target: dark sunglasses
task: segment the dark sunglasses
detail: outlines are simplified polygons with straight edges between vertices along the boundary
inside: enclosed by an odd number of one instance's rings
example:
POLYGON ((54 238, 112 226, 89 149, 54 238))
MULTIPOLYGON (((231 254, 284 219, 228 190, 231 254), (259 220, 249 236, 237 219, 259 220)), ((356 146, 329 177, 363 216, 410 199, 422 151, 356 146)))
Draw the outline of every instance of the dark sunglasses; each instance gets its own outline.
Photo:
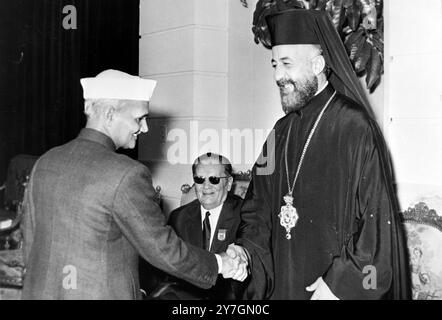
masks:
MULTIPOLYGON (((215 185, 219 184, 221 178, 230 178, 228 177, 221 177, 212 176, 208 177, 208 179, 211 184, 215 185)), ((193 179, 196 184, 203 184, 206 179, 205 177, 198 176, 194 176, 193 179)))

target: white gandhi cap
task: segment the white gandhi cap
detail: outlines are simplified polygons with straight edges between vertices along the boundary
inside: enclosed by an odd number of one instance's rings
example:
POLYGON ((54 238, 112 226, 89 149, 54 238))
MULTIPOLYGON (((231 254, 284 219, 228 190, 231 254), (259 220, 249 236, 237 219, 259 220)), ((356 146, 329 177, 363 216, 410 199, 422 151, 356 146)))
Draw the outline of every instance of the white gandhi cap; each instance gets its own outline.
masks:
POLYGON ((156 85, 156 80, 145 79, 116 70, 109 69, 99 73, 96 77, 88 78, 82 78, 80 81, 83 88, 83 95, 84 99, 108 99, 131 100, 149 101, 156 85))

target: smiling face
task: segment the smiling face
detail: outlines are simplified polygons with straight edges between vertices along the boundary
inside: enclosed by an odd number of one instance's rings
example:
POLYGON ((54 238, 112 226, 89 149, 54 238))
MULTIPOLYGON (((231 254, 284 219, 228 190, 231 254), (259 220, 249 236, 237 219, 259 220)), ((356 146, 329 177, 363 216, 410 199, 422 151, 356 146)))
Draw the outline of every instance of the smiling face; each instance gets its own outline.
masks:
POLYGON ((195 176, 199 176, 205 178, 205 181, 201 184, 194 183, 197 197, 202 206, 207 210, 212 209, 222 204, 226 199, 228 193, 232 187, 233 179, 231 176, 219 179, 219 184, 211 184, 208 178, 211 176, 218 177, 226 177, 227 175, 225 171, 224 165, 220 164, 215 159, 203 159, 196 167, 194 174, 195 176))
POLYGON ((146 119, 148 112, 148 102, 144 101, 126 100, 122 100, 120 104, 112 113, 111 119, 108 130, 109 135, 114 142, 117 148, 131 149, 135 147, 137 138, 140 133, 144 133, 148 131, 146 119))
POLYGON ((310 45, 279 45, 272 48, 272 65, 274 69, 274 76, 278 86, 279 86, 282 106, 285 113, 297 110, 304 106, 316 93, 318 89, 318 80, 313 70, 313 60, 319 57, 320 52, 317 47, 310 45))

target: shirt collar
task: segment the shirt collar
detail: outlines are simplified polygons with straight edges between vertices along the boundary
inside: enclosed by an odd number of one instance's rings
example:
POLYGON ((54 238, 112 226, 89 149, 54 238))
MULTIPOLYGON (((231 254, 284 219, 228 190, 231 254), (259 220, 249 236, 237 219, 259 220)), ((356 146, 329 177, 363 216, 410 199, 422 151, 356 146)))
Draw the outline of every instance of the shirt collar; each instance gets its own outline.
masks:
POLYGON ((215 221, 211 219, 213 218, 214 219, 218 217, 219 217, 221 211, 224 203, 214 208, 209 210, 205 209, 201 204, 200 208, 201 206, 201 220, 202 222, 205 218, 206 212, 209 211, 210 213, 210 220, 213 221, 215 221))
POLYGON ((97 130, 89 128, 83 128, 80 132, 78 136, 79 139, 83 139, 91 141, 98 143, 102 145, 106 148, 115 151, 116 147, 112 139, 105 134, 97 130))

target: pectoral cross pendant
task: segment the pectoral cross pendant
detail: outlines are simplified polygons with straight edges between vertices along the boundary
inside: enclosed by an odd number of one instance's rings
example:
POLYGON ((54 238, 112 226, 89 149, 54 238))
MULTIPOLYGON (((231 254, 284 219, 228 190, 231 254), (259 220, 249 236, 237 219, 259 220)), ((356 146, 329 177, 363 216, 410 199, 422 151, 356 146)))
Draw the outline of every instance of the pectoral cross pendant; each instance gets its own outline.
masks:
POLYGON ((290 233, 291 229, 295 227, 299 216, 298 216, 296 208, 293 207, 293 197, 289 194, 283 197, 283 198, 286 204, 280 208, 282 209, 281 210, 278 216, 280 218, 280 222, 281 226, 285 228, 286 232, 286 237, 289 241, 291 239, 291 235, 290 233))

